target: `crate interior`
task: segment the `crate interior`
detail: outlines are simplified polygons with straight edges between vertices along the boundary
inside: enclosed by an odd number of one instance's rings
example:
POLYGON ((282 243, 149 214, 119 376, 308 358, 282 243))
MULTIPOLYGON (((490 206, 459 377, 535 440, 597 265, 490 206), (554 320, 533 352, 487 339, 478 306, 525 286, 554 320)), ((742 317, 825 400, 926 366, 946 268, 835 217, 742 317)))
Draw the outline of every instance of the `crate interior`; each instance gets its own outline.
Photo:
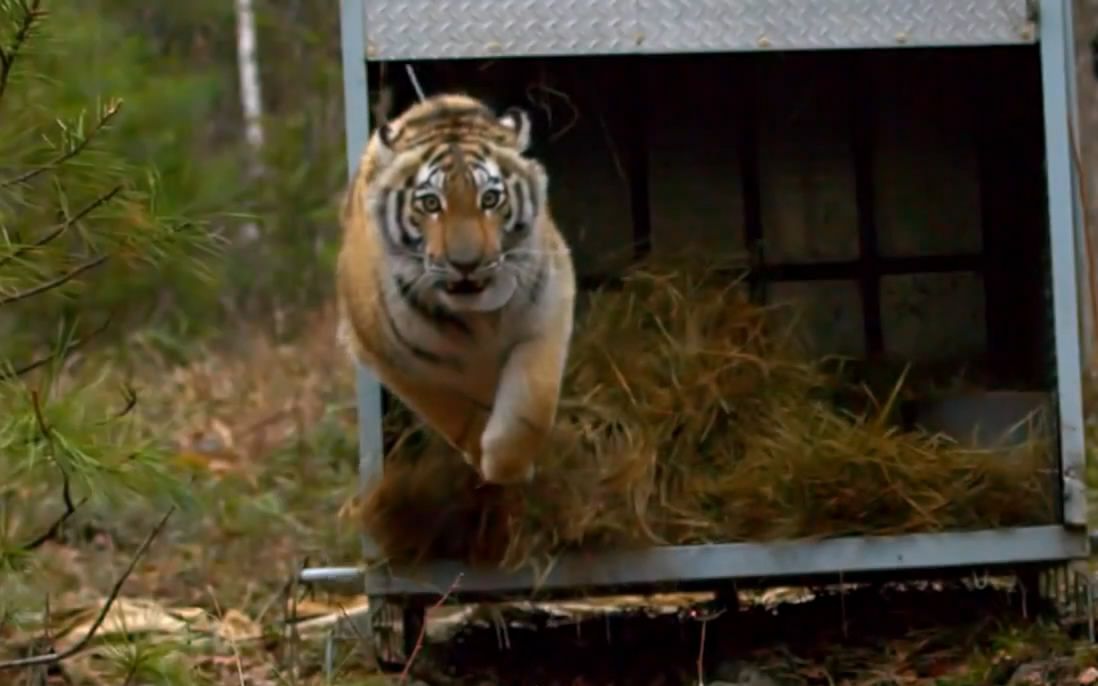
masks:
MULTIPOLYGON (((1050 303, 1041 81, 1036 46, 969 49, 912 49, 821 52, 437 61, 414 63, 417 78, 427 92, 463 90, 501 108, 522 104, 535 120, 535 154, 548 164, 554 213, 571 244, 583 286, 605 283, 634 258, 689 246, 750 254, 752 296, 764 302, 794 300, 805 306, 803 326, 813 353, 853 357, 853 373, 886 391, 904 364, 912 363, 912 379, 933 378, 940 385, 961 374, 980 390, 1054 392, 1055 385, 1050 303)), ((371 104, 386 90, 396 112, 416 98, 402 63, 370 63, 371 104)))

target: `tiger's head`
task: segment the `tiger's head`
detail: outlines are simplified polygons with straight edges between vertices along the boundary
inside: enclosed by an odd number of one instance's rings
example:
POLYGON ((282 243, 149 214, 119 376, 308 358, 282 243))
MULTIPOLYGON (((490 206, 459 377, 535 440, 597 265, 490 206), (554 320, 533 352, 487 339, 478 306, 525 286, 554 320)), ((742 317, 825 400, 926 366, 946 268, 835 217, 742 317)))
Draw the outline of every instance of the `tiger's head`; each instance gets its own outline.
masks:
POLYGON ((444 94, 416 104, 389 123, 379 127, 372 136, 377 166, 364 202, 381 230, 389 267, 398 287, 422 294, 430 293, 443 305, 455 311, 491 311, 504 306, 521 286, 538 278, 538 222, 547 205, 547 175, 542 165, 524 155, 530 144, 530 120, 524 111, 514 107, 498 115, 477 99, 462 95, 444 94))

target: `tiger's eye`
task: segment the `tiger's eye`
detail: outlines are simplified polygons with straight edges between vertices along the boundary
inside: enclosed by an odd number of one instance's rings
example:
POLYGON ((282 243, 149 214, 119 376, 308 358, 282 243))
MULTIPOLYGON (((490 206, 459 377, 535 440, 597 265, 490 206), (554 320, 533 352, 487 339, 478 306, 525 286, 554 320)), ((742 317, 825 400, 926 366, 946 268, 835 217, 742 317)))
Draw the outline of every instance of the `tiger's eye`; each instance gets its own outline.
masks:
POLYGON ((441 211, 441 204, 439 198, 434 195, 426 195, 419 200, 423 211, 433 214, 437 213, 441 211))
POLYGON ((481 197, 481 205, 482 209, 487 210, 492 209, 499 205, 501 197, 500 192, 497 190, 492 189, 484 192, 481 197))

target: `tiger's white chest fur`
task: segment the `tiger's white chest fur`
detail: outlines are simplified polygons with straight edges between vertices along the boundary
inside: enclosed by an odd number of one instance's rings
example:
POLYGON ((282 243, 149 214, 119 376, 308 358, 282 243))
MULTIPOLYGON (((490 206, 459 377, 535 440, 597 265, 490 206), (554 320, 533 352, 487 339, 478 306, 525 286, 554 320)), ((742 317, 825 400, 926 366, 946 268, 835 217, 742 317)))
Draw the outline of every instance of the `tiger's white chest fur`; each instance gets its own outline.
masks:
POLYGON ((518 343, 540 336, 548 325, 553 308, 552 295, 555 291, 553 281, 560 277, 546 264, 545 282, 537 285, 536 292, 529 287, 518 288, 504 307, 492 312, 452 312, 425 293, 410 297, 393 281, 384 293, 391 319, 386 335, 395 350, 399 350, 403 371, 411 377, 438 387, 440 392, 455 391, 485 406, 492 406, 506 359, 518 343))

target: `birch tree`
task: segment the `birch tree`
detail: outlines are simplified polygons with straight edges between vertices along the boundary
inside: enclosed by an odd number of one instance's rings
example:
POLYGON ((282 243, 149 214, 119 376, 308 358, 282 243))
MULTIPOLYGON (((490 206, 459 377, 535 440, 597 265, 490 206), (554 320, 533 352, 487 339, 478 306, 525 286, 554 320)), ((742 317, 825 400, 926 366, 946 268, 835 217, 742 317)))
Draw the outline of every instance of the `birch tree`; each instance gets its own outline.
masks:
MULTIPOLYGON (((255 14, 252 0, 235 0, 237 24, 237 54, 241 100, 245 129, 245 139, 250 151, 249 177, 254 181, 260 179, 264 172, 262 159, 264 139, 262 97, 259 75, 255 14)), ((246 243, 256 240, 259 235, 259 229, 255 222, 248 222, 242 228, 241 241, 246 243)))

